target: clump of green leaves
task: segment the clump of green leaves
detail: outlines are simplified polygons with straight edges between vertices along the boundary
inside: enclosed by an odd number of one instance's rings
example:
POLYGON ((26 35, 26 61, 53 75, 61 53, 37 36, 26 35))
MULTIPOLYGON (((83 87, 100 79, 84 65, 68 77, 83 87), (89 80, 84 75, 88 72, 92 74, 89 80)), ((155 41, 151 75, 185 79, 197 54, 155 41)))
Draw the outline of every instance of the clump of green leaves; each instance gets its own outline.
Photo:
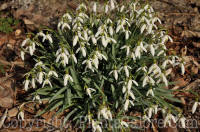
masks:
POLYGON ((6 17, 4 18, 0 18, 0 32, 7 33, 13 32, 13 28, 11 28, 19 23, 19 20, 17 20, 11 17, 6 17))
MULTIPOLYGON (((171 71, 171 67, 180 66, 184 75, 185 70, 182 59, 175 55, 167 55, 167 49, 165 45, 166 41, 172 41, 171 37, 164 31, 158 28, 157 24, 162 22, 155 15, 153 8, 147 4, 143 5, 138 2, 133 2, 126 5, 118 5, 114 0, 106 1, 103 6, 95 2, 93 4, 93 8, 88 11, 88 9, 85 4, 80 4, 75 12, 69 12, 64 15, 58 25, 58 30, 54 31, 49 29, 41 31, 32 38, 28 38, 23 41, 22 46, 21 56, 24 61, 25 52, 34 57, 36 64, 26 75, 26 79, 24 85, 25 90, 31 87, 35 89, 34 95, 33 99, 39 101, 46 100, 50 101, 47 107, 41 114, 48 111, 57 110, 57 114, 69 109, 64 120, 64 124, 70 119, 78 125, 82 123, 80 119, 85 119, 83 130, 90 124, 93 131, 111 130, 116 131, 131 129, 131 123, 127 122, 124 118, 129 116, 130 111, 142 112, 142 120, 150 123, 153 115, 161 111, 163 115, 165 125, 170 125, 171 120, 176 121, 174 116, 181 112, 172 104, 167 101, 180 102, 179 100, 173 97, 172 90, 166 89, 170 83, 167 78, 171 71), (108 125, 103 127, 103 123, 108 125), (101 8, 104 11, 97 10, 101 8), (116 121, 119 121, 116 127, 116 121)), ((184 119, 180 113, 179 119, 183 122, 184 119)))

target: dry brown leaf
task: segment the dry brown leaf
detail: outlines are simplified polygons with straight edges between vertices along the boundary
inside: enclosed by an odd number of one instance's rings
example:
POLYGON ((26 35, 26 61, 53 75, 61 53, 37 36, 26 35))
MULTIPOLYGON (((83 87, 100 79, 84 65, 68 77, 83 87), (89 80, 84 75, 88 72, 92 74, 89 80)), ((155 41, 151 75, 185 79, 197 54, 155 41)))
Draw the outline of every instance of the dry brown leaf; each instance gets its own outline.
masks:
POLYGON ((8 117, 15 117, 18 113, 19 112, 18 108, 15 107, 15 108, 10 109, 8 112, 8 117))

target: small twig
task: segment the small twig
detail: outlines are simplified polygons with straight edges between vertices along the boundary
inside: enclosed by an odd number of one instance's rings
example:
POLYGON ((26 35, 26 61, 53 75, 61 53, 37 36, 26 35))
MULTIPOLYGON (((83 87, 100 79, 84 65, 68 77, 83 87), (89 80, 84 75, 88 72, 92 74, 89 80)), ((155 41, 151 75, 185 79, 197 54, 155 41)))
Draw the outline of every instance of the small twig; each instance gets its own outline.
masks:
POLYGON ((25 63, 16 61, 14 62, 9 62, 4 60, 0 60, 0 64, 7 65, 11 66, 16 65, 23 67, 25 65, 23 64, 25 63))

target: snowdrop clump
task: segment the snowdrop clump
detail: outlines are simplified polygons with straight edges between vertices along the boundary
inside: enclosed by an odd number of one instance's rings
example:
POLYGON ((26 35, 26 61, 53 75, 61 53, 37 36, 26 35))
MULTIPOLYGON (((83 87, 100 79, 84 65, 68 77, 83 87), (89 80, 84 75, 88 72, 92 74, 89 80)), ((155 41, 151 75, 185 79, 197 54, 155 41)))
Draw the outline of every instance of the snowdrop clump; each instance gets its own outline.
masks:
MULTIPOLYGON (((22 47, 21 56, 24 61, 26 53, 30 54, 36 62, 35 66, 25 75, 24 87, 26 91, 30 88, 35 88, 34 99, 42 103, 42 100, 49 100, 49 105, 41 114, 49 110, 57 110, 57 114, 63 112, 68 108, 70 111, 64 120, 65 123, 69 118, 79 123, 79 117, 84 116, 88 118, 84 125, 90 124, 93 131, 102 131, 105 129, 112 129, 112 121, 118 119, 120 121, 118 129, 129 129, 129 123, 122 119, 123 116, 128 116, 130 111, 138 111, 144 114, 142 118, 150 122, 152 117, 159 112, 163 113, 165 125, 171 125, 170 120, 176 121, 175 117, 177 113, 175 107, 166 100, 176 101, 179 102, 179 100, 173 97, 172 91, 165 88, 169 86, 169 76, 171 67, 180 66, 183 75, 185 71, 183 60, 175 55, 167 55, 167 49, 165 45, 167 41, 173 41, 169 35, 157 26, 162 23, 159 18, 155 15, 153 8, 149 5, 144 5, 139 2, 133 2, 127 5, 120 5, 114 0, 110 0, 104 4, 103 12, 99 11, 100 5, 95 1, 91 10, 84 3, 80 4, 75 12, 67 12, 63 16, 58 24, 58 30, 54 31, 46 29, 38 33, 32 38, 28 38, 22 42, 22 47), (102 119, 110 121, 108 128, 102 127, 103 122, 102 119)), ((184 125, 184 117, 181 116, 180 121, 184 125)))

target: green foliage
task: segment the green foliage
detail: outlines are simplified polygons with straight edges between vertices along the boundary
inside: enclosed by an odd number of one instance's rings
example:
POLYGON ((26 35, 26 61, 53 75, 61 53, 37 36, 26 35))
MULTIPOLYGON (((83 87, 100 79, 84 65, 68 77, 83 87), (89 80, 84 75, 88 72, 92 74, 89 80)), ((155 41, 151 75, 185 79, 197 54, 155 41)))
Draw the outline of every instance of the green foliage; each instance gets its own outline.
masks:
POLYGON ((174 66, 180 65, 184 75, 184 67, 181 58, 174 55, 168 56, 165 44, 168 40, 172 40, 166 33, 158 27, 156 23, 161 21, 156 16, 151 6, 138 3, 134 1, 128 5, 119 5, 113 0, 111 0, 103 5, 104 11, 97 12, 101 5, 94 3, 92 11, 87 11, 87 7, 83 4, 79 5, 76 12, 66 13, 62 18, 58 25, 58 30, 54 31, 49 29, 45 29, 37 34, 32 38, 28 38, 23 41, 21 55, 24 61, 24 54, 27 53, 34 57, 36 64, 26 75, 25 86, 25 91, 30 87, 35 88, 34 96, 34 100, 48 100, 48 104, 45 110, 38 115, 40 115, 48 111, 56 110, 57 114, 64 112, 69 110, 64 119, 64 124, 70 120, 77 125, 81 124, 80 118, 84 117, 85 121, 83 125, 82 130, 86 129, 88 125, 92 126, 93 131, 111 130, 116 131, 127 131, 131 130, 131 125, 128 121, 134 119, 140 119, 140 117, 133 117, 128 114, 132 111, 142 113, 142 120, 149 122, 158 111, 162 111, 166 126, 180 111, 171 102, 175 102, 180 103, 180 100, 174 97, 173 91, 164 88, 171 84, 167 80, 170 73, 170 68, 174 66), (102 127, 103 124, 107 124, 107 127, 102 127), (116 121, 118 121, 118 126, 115 125, 116 121))
POLYGON ((7 33, 13 32, 13 30, 12 26, 14 26, 18 24, 19 22, 19 20, 15 20, 14 18, 10 17, 6 17, 4 18, 0 18, 0 32, 7 33))

